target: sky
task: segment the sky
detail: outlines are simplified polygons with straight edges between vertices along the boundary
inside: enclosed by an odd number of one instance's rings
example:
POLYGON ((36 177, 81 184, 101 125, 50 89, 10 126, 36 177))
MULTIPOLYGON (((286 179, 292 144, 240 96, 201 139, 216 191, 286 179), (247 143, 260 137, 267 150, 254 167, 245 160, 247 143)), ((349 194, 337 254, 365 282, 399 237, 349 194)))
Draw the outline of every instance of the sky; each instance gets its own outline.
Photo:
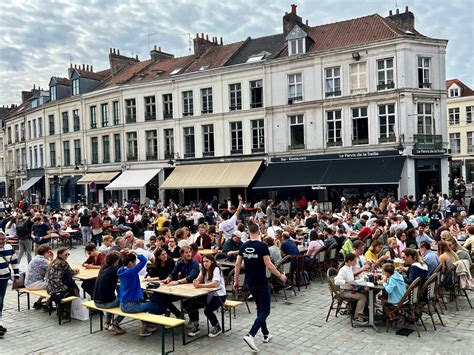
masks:
POLYGON ((282 32, 282 15, 290 10, 290 3, 298 4, 297 13, 312 26, 360 17, 376 13, 385 16, 397 6, 403 12, 406 5, 415 14, 415 28, 421 33, 430 37, 449 40, 446 62, 446 79, 457 78, 474 88, 474 0, 304 0, 261 0, 257 1, 239 0, 223 1, 207 0, 65 0, 0 0, 0 105, 20 104, 22 90, 30 90, 34 85, 47 89, 51 76, 66 77, 69 63, 93 65, 95 71, 107 69, 109 48, 118 48, 123 55, 138 55, 141 60, 149 59, 149 50, 156 44, 166 52, 181 56, 189 54, 189 33, 193 39, 196 33, 202 33, 223 38, 224 44, 242 40, 249 36, 253 38, 282 32))

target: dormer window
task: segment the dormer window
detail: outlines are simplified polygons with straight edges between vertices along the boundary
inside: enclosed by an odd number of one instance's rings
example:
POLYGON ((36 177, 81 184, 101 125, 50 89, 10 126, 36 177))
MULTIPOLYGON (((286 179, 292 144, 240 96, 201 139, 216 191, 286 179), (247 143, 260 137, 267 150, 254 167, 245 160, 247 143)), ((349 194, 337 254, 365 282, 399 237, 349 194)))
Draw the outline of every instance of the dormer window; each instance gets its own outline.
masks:
POLYGON ((51 86, 50 89, 50 101, 54 101, 58 98, 55 97, 57 97, 56 92, 56 86, 51 86))
POLYGON ((289 56, 302 54, 306 53, 307 45, 307 35, 297 24, 293 29, 288 35, 286 39, 288 43, 288 54, 289 56))
POLYGON ((183 69, 181 68, 177 68, 173 70, 170 74, 171 75, 176 75, 183 69))
POLYGON ((75 96, 80 94, 79 85, 79 79, 77 78, 72 80, 72 95, 75 96))
POLYGON ((460 96, 460 92, 459 87, 458 87, 454 85, 450 87, 449 91, 449 95, 450 99, 452 97, 458 97, 460 96))

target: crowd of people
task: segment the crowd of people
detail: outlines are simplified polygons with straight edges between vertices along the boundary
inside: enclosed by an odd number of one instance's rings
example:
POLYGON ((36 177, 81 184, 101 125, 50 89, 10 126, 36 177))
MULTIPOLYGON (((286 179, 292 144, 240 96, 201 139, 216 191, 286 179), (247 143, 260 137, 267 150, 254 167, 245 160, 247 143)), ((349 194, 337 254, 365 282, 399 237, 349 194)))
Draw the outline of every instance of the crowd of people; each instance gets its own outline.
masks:
MULTIPOLYGON (((342 197, 340 209, 324 211, 317 201, 304 198, 283 200, 263 200, 253 205, 254 212, 247 211, 241 197, 236 207, 228 199, 223 210, 216 198, 207 203, 203 201, 183 207, 170 200, 166 207, 160 202, 153 207, 128 204, 120 207, 110 201, 99 209, 78 205, 68 210, 47 211, 43 209, 5 208, 0 233, 0 274, 0 335, 6 331, 1 325, 1 309, 8 279, 19 277, 19 264, 25 254, 28 262, 24 287, 32 289, 45 289, 57 299, 80 293, 73 276, 78 272, 68 264, 69 248, 58 248, 55 258, 51 246, 51 239, 65 240, 73 236, 66 231, 77 230, 86 254, 83 267, 100 269, 98 279, 83 281, 81 287, 101 308, 121 307, 124 312, 146 312, 183 317, 173 303, 178 299, 156 293, 148 298, 143 292, 139 277, 152 281, 160 280, 169 285, 192 284, 197 288, 218 288, 209 295, 183 302, 190 319, 188 335, 199 335, 199 309, 204 307, 204 313, 212 325, 210 337, 219 335, 222 329, 214 313, 226 299, 224 276, 218 262, 220 258, 236 262, 235 275, 238 280, 241 262, 245 262, 246 275, 247 286, 257 304, 257 319, 245 339, 250 348, 257 349, 253 338, 260 329, 266 343, 271 338, 265 321, 270 311, 270 301, 265 272, 267 268, 283 282, 287 279, 275 267, 284 256, 300 256, 298 245, 306 245, 305 260, 307 268, 322 261, 317 260, 320 250, 335 248, 345 261, 336 278, 336 284, 341 286, 345 295, 356 299, 355 321, 365 325, 366 292, 355 292, 347 286, 357 275, 374 267, 383 267, 387 302, 395 304, 409 284, 419 276, 424 282, 440 263, 442 276, 459 259, 470 262, 474 256, 474 216, 469 216, 459 200, 449 200, 445 194, 434 197, 424 196, 418 201, 406 196, 400 198, 371 196, 355 203, 342 197), (198 253, 203 249, 220 250, 216 257, 198 253), (18 241, 18 257, 8 242, 6 238, 18 241), (435 245, 438 252, 431 251, 435 245)), ((106 316, 106 329, 122 335, 125 331, 120 325, 122 318, 106 316)), ((157 328, 143 323, 139 335, 148 336, 157 328)), ((34 308, 52 307, 40 299, 35 303, 34 308)))

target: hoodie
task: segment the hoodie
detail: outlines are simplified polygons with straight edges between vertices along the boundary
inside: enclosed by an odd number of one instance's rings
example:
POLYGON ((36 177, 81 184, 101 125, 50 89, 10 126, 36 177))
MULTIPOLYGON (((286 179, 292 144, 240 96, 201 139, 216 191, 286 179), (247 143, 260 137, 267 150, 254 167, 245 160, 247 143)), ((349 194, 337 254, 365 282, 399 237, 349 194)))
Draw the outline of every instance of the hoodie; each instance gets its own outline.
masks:
POLYGON ((120 267, 117 273, 120 280, 120 286, 118 294, 118 299, 119 297, 121 303, 137 302, 143 299, 143 292, 140 284, 139 273, 146 265, 147 261, 146 257, 142 255, 137 255, 138 262, 131 268, 123 267, 125 266, 120 267))
POLYGON ((388 302, 391 304, 397 304, 401 300, 405 293, 407 289, 403 278, 401 274, 396 270, 393 275, 389 278, 387 283, 384 286, 384 288, 388 294, 388 302))
POLYGON ((421 281, 420 285, 424 284, 428 277, 429 276, 427 264, 421 264, 418 262, 416 262, 411 265, 410 266, 407 272, 407 276, 404 276, 404 280, 406 284, 410 285, 416 278, 420 277, 421 281))

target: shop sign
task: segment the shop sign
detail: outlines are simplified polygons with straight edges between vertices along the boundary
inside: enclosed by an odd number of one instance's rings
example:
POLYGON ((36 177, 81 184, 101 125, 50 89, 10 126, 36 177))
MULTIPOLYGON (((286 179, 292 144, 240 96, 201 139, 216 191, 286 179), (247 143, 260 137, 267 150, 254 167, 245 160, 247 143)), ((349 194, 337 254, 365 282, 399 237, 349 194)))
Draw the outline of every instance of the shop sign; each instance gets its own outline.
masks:
POLYGON ((415 155, 444 155, 448 153, 447 149, 441 148, 417 148, 412 150, 412 154, 415 155))

